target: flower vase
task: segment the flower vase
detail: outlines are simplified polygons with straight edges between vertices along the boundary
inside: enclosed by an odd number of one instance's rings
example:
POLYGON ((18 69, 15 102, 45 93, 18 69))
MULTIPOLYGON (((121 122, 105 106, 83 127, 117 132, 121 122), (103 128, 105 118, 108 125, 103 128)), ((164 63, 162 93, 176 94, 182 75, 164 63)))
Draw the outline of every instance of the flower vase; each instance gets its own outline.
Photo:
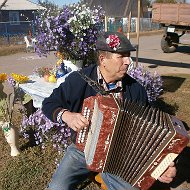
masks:
POLYGON ((59 67, 57 69, 56 73, 56 77, 57 79, 64 76, 64 75, 68 73, 67 68, 64 63, 61 63, 59 67))
POLYGON ((5 137, 7 142, 9 145, 11 149, 11 156, 16 156, 20 154, 20 150, 18 146, 18 142, 19 140, 18 136, 18 132, 14 126, 8 122, 5 122, 1 124, 4 134, 5 137))

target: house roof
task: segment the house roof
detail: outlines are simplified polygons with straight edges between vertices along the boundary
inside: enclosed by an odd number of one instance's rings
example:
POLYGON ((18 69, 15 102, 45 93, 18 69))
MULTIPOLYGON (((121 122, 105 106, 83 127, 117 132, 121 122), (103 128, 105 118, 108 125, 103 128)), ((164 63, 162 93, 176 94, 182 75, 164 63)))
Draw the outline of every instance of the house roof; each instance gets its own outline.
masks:
MULTIPOLYGON (((32 10, 47 9, 37 4, 27 0, 7 0, 7 1, 4 6, 3 6, 1 10, 32 10)), ((0 0, 0 6, 4 1, 5 0, 0 0)))

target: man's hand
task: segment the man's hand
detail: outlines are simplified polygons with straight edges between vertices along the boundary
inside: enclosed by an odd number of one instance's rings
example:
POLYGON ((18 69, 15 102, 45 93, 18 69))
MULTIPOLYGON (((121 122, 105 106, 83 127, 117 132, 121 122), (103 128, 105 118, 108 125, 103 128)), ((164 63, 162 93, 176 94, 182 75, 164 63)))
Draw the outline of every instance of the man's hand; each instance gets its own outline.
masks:
POLYGON ((83 116, 82 115, 81 113, 75 113, 67 111, 65 111, 62 116, 62 120, 66 123, 67 123, 67 125, 75 131, 79 132, 81 129, 89 125, 89 123, 87 119, 83 116))
POLYGON ((173 179, 176 175, 176 169, 173 161, 169 166, 167 170, 158 178, 159 181, 164 183, 168 183, 172 182, 173 179))

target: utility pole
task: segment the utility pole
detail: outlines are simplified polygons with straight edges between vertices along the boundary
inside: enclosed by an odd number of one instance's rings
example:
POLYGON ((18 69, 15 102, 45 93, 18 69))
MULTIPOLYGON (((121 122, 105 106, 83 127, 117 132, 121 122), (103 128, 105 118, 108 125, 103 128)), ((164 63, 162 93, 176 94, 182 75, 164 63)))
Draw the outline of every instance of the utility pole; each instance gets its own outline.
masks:
POLYGON ((137 30, 137 43, 136 58, 136 68, 138 66, 138 62, 139 50, 139 44, 140 30, 140 23, 141 9, 141 0, 138 0, 138 13, 137 24, 137 28, 136 26, 137 30))

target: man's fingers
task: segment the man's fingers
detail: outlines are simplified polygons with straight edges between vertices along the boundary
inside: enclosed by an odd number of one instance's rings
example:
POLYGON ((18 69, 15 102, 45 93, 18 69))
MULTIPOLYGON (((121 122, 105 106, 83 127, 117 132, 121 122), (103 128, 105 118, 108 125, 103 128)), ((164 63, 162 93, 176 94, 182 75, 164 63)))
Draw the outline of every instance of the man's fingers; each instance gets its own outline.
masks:
POLYGON ((89 125, 89 121, 83 116, 82 115, 81 120, 85 126, 89 125))
POLYGON ((174 167, 175 165, 174 161, 173 163, 172 161, 169 166, 170 167, 174 167))
POLYGON ((72 116, 74 116, 71 121, 69 126, 75 131, 79 132, 80 130, 89 125, 89 123, 87 119, 85 117, 78 113, 74 113, 76 114, 72 116))
POLYGON ((165 183, 170 183, 176 175, 176 171, 175 164, 173 161, 169 166, 167 170, 158 178, 159 181, 165 183))
POLYGON ((82 114, 78 113, 72 113, 68 111, 66 111, 62 116, 62 120, 67 123, 67 125, 75 131, 79 131, 83 128, 89 125, 89 122, 88 121, 82 114))
POLYGON ((158 178, 159 181, 163 183, 168 183, 172 182, 173 178, 172 177, 162 176, 158 178))

